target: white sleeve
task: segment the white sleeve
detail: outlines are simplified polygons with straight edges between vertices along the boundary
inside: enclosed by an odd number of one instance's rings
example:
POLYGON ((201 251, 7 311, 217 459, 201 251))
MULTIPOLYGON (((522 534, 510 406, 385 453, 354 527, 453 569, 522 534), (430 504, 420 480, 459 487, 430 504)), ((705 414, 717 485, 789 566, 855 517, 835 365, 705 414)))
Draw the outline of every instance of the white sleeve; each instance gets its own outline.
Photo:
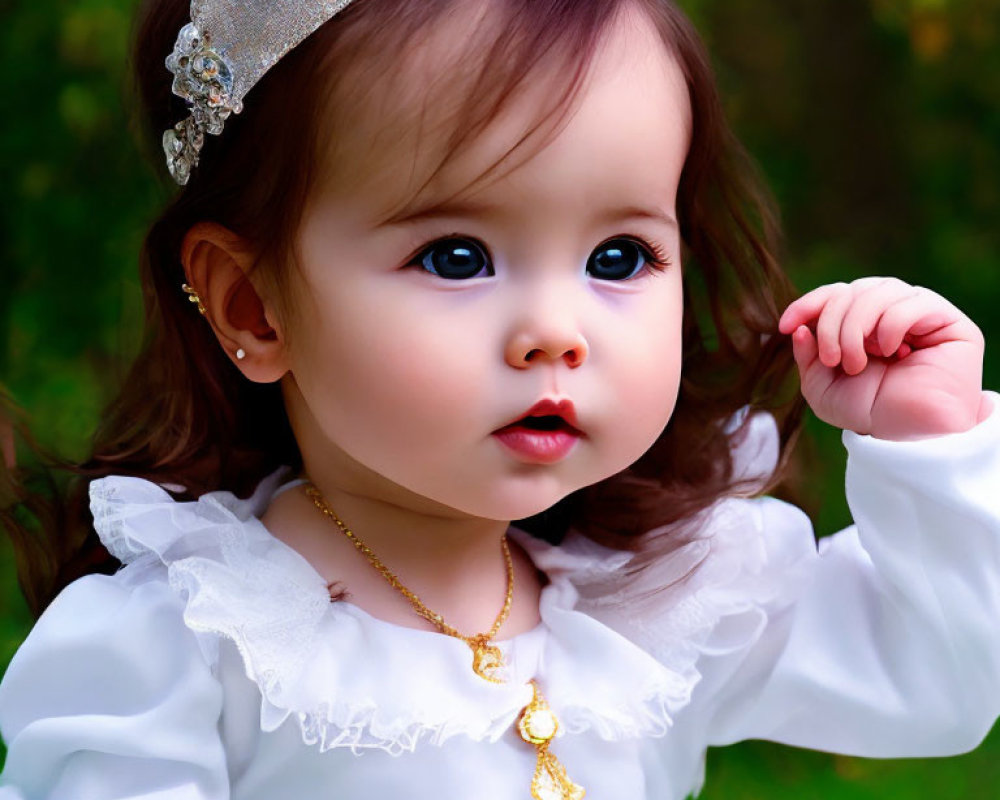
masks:
MULTIPOLYGON (((1000 714, 1000 401, 992 394, 992 416, 969 432, 914 442, 889 442, 845 432, 848 453, 847 496, 856 525, 821 541, 818 554, 809 556, 804 583, 795 601, 768 614, 768 626, 737 666, 705 656, 706 678, 717 687, 707 734, 712 745, 752 738, 768 739, 797 746, 872 757, 934 756, 964 752, 977 746, 1000 714)), ((799 510, 773 499, 759 502, 764 536, 773 541, 811 536, 809 522, 799 510)))
POLYGON ((222 692, 192 632, 183 624, 183 602, 164 582, 150 582, 129 588, 113 576, 85 576, 66 588, 46 611, 13 659, 0 688, 0 729, 9 749, 0 785, 0 800, 169 800, 220 800, 230 797, 225 757, 218 730, 222 692))

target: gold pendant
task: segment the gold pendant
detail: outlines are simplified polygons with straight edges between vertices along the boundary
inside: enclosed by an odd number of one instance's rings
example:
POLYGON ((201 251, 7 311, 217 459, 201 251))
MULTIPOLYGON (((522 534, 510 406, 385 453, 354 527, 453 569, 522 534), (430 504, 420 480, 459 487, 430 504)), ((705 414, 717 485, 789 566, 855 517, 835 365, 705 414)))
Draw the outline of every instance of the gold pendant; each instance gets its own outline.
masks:
POLYGON ((565 769, 557 759, 544 746, 539 749, 537 765, 531 786, 531 794, 534 800, 583 800, 586 791, 580 786, 572 782, 568 777, 565 769))
POLYGON ((505 683, 500 672, 504 666, 503 654, 499 647, 482 642, 478 642, 473 647, 473 669, 479 676, 488 681, 499 684, 505 683))
POLYGON ((531 681, 533 692, 533 699, 522 711, 517 724, 518 732, 525 741, 535 746, 537 753, 536 769, 531 786, 531 793, 533 800, 582 800, 586 791, 569 778, 565 769, 554 755, 549 752, 548 748, 558 729, 558 720, 540 693, 535 681, 531 681))

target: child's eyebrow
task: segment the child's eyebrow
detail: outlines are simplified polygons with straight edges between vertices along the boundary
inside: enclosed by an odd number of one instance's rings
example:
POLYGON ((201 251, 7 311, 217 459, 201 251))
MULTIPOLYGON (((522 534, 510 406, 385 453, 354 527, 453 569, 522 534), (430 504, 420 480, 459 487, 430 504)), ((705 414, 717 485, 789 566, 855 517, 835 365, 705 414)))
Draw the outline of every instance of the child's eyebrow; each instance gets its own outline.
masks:
POLYGON ((381 224, 388 225, 411 225, 430 220, 448 217, 466 217, 487 216, 498 212, 498 207, 493 204, 470 200, 456 200, 452 199, 424 206, 412 203, 391 216, 382 220, 381 224))
POLYGON ((664 224, 674 228, 679 227, 675 215, 657 207, 626 206, 618 208, 611 208, 604 214, 597 216, 595 221, 607 224, 622 222, 638 219, 646 219, 664 224))
MULTIPOLYGON (((410 226, 429 220, 460 217, 480 217, 499 213, 499 207, 494 204, 471 200, 446 200, 424 207, 410 205, 380 222, 381 225, 391 225, 410 226)), ((657 207, 646 207, 630 205, 621 207, 610 207, 601 214, 595 214, 593 221, 599 224, 610 224, 638 219, 651 220, 677 229, 678 225, 675 215, 657 207)))

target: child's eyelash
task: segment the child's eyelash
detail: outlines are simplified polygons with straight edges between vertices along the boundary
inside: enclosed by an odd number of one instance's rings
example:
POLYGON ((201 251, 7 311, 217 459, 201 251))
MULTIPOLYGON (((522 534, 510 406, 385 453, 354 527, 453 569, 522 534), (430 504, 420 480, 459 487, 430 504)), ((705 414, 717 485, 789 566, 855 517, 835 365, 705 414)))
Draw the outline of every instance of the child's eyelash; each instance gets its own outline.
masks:
POLYGON ((654 241, 632 236, 619 237, 633 242, 645 251, 644 255, 650 268, 657 271, 661 271, 671 266, 672 262, 669 253, 661 245, 654 241))
MULTIPOLYGON (((605 240, 594 247, 594 251, 614 241, 628 241, 640 248, 647 265, 651 271, 660 272, 665 270, 672 265, 671 257, 665 248, 655 241, 633 235, 621 234, 605 240)), ((412 256, 406 261, 407 265, 413 265, 419 260, 420 256, 435 246, 453 240, 459 240, 468 241, 476 244, 491 263, 493 259, 490 249, 481 240, 476 237, 456 232, 445 235, 426 240, 416 248, 412 256)))

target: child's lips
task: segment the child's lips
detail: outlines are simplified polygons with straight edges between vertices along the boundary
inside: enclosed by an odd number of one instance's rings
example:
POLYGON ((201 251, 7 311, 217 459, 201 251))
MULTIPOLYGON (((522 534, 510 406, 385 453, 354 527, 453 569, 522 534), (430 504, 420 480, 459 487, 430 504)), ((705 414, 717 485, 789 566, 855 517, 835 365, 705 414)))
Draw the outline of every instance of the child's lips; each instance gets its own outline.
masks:
MULTIPOLYGON (((574 405, 570 399, 566 398, 555 399, 551 398, 544 398, 536 403, 527 411, 502 428, 498 429, 497 433, 503 430, 517 426, 526 427, 524 423, 529 420, 555 416, 561 420, 563 428, 581 437, 584 433, 577 428, 578 423, 574 405)), ((537 427, 529 429, 537 430, 537 427)))
POLYGON ((499 441, 521 461, 537 464, 550 464, 558 462, 567 456, 582 436, 577 431, 564 428, 552 430, 538 430, 519 425, 510 425, 497 431, 492 435, 499 441))
POLYGON ((527 463, 542 464, 556 463, 566 457, 584 434, 576 426, 577 419, 572 402, 567 399, 560 400, 544 399, 509 424, 495 431, 493 435, 520 460, 527 463))

